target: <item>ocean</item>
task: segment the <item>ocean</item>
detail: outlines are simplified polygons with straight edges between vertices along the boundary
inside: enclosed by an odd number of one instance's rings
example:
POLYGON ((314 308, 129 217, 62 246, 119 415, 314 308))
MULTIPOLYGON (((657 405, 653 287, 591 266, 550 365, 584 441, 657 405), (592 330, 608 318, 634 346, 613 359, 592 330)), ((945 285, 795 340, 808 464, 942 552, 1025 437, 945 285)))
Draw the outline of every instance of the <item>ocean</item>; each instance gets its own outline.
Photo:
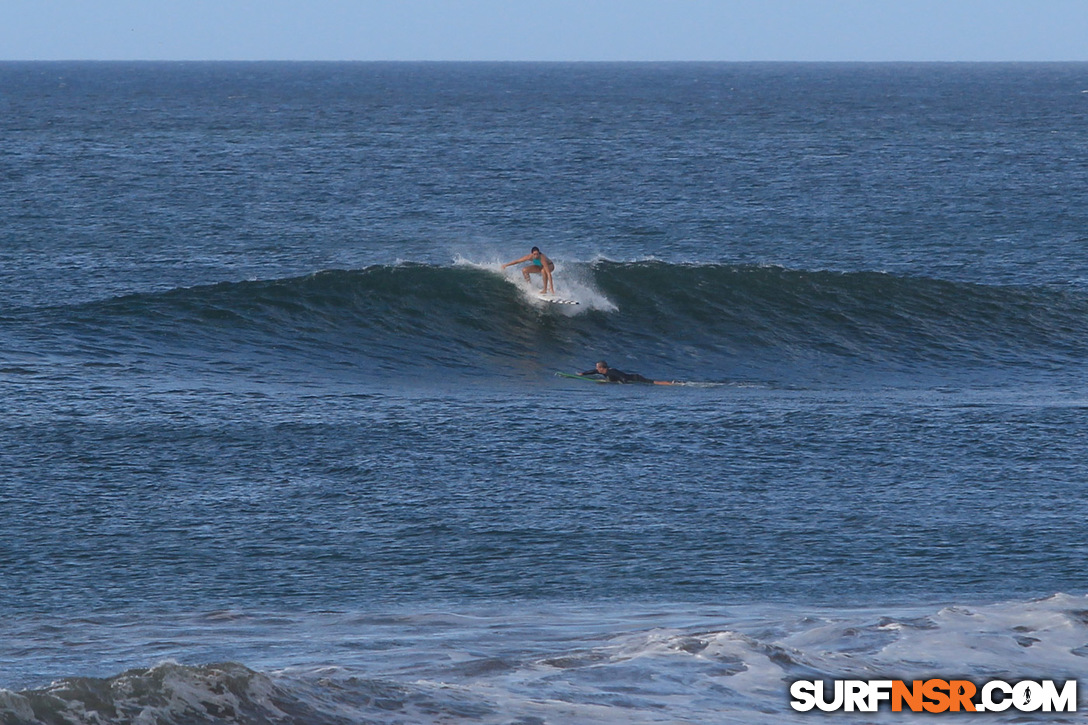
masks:
MULTIPOLYGON (((858 679, 1078 680, 1088 665, 1088 64, 0 63, 0 724, 680 723, 931 722, 932 713, 799 713, 790 702, 794 681, 858 679), (550 305, 509 263, 536 245, 555 263, 556 290, 579 305, 550 305), (589 370, 598 361, 674 385, 599 385, 554 375, 589 370)), ((947 722, 1084 722, 1080 713, 946 714, 947 722)))

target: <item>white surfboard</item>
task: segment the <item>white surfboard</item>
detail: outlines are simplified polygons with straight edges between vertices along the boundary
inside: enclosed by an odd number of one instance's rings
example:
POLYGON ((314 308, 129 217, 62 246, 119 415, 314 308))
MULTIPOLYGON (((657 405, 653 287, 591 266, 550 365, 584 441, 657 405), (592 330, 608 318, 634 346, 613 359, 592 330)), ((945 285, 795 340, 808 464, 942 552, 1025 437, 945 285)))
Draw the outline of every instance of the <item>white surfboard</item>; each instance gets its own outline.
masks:
POLYGON ((539 298, 544 301, 552 304, 573 305, 580 305, 578 301, 571 299, 559 297, 549 294, 538 294, 539 298))

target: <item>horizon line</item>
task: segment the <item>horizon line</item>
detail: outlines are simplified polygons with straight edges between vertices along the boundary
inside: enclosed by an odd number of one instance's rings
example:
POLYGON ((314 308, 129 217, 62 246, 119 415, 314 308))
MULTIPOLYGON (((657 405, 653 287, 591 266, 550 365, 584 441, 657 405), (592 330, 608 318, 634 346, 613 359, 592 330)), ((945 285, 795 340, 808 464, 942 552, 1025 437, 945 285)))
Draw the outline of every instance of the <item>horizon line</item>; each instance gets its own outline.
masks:
POLYGON ((300 63, 449 64, 455 63, 470 64, 553 64, 558 65, 589 64, 659 64, 704 64, 914 64, 1088 64, 1088 59, 1002 59, 984 60, 910 59, 853 60, 831 59, 748 59, 744 60, 668 59, 655 60, 647 59, 583 59, 579 60, 559 59, 330 59, 308 58, 30 58, 0 58, 0 63, 63 63, 68 62, 91 63, 300 63))

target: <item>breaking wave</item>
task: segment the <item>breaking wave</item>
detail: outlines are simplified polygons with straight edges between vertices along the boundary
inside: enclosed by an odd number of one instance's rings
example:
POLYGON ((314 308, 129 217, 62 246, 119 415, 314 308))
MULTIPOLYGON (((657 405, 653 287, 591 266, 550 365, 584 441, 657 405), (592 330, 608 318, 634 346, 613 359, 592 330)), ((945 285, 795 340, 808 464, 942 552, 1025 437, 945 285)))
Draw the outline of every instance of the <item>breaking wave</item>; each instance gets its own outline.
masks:
MULTIPOLYGON (((614 612, 603 618, 592 610, 477 615, 325 613, 250 620, 244 637, 259 652, 264 644, 299 663, 285 669, 256 669, 239 663, 183 664, 171 661, 106 677, 68 677, 41 688, 0 691, 0 721, 6 725, 150 723, 200 725, 275 723, 282 725, 344 725, 359 723, 622 723, 679 722, 769 723, 810 721, 812 714, 793 712, 788 703, 788 684, 797 679, 919 679, 954 676, 975 679, 1073 679, 1084 675, 1088 633, 1085 596, 1060 594, 1041 599, 975 605, 963 604, 884 609, 802 609, 761 605, 710 610, 614 612)), ((97 632, 105 645, 113 637, 124 650, 130 626, 97 632)), ((930 714, 884 713, 889 722, 929 722, 930 714)), ((1022 713, 988 715, 993 722, 1024 722, 1022 713)), ((170 623, 146 622, 136 630, 168 628, 170 623)), ((216 638, 215 620, 208 620, 204 638, 216 638)), ((247 619, 235 617, 221 626, 246 627, 247 619)), ((1070 722, 1058 714, 1047 722, 1070 722)), ((86 630, 88 621, 71 624, 86 630)))
POLYGON ((1088 294, 1078 288, 993 286, 871 272, 802 271, 773 267, 601 261, 567 267, 557 277, 561 293, 579 305, 554 305, 542 300, 515 276, 505 276, 495 267, 463 264, 443 266, 406 263, 353 270, 334 270, 288 279, 235 282, 127 296, 83 305, 25 310, 6 319, 26 350, 60 350, 97 359, 127 354, 217 364, 227 362, 241 368, 347 369, 394 376, 441 370, 443 375, 524 376, 556 368, 584 367, 604 355, 654 374, 710 381, 765 376, 791 381, 820 370, 913 373, 955 370, 1011 372, 1080 369, 1088 351, 1088 294))

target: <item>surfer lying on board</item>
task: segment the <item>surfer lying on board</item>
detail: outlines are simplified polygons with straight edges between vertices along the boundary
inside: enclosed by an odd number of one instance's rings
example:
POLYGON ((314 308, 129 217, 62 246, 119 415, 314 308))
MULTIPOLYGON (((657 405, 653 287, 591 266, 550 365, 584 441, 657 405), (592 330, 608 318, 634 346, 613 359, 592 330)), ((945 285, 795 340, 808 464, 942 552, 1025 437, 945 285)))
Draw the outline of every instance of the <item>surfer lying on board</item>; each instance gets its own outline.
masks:
POLYGON ((600 375, 610 382, 628 383, 670 384, 668 383, 659 383, 634 373, 625 373, 614 368, 610 368, 606 361, 598 361, 596 365, 595 369, 580 373, 581 376, 600 375))
POLYGON ((555 267, 554 263, 541 252, 539 248, 534 246, 531 250, 530 254, 516 260, 503 264, 501 269, 526 262, 531 263, 521 269, 524 277, 528 283, 531 274, 541 274, 544 286, 542 293, 547 294, 550 290, 554 295, 555 291, 552 274, 555 267))

